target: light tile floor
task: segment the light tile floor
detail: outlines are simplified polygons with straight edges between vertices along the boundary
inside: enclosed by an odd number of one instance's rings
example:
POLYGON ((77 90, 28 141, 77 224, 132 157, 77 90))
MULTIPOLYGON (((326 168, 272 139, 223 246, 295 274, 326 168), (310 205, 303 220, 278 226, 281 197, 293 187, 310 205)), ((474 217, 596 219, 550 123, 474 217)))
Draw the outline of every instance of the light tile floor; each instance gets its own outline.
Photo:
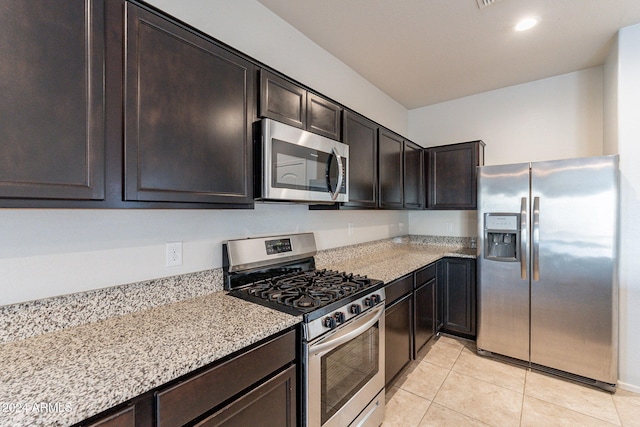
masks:
POLYGON ((614 394, 506 363, 476 355, 474 343, 442 335, 438 340, 432 340, 411 365, 387 392, 386 414, 382 427, 472 426, 640 426, 640 395, 620 389, 614 394))

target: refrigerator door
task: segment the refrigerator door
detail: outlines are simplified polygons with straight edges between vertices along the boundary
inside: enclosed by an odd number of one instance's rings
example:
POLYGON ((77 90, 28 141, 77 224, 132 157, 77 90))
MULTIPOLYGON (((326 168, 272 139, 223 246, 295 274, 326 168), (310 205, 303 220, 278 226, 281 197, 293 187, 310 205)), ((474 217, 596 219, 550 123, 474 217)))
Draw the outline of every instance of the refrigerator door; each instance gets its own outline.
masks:
POLYGON ((478 167, 478 174, 478 310, 478 322, 477 345, 478 349, 529 361, 529 289, 528 266, 529 252, 528 248, 529 186, 529 163, 511 165, 478 167), (508 229, 512 229, 515 223, 517 229, 516 256, 506 256, 498 250, 499 256, 491 256, 495 246, 511 244, 513 235, 508 229), (497 232, 488 236, 488 228, 497 232), (490 220, 485 224, 486 217, 490 220))
POLYGON ((617 380, 617 285, 615 278, 616 267, 618 204, 618 155, 589 158, 533 163, 531 171, 532 242, 531 307, 531 362, 614 385, 617 380))

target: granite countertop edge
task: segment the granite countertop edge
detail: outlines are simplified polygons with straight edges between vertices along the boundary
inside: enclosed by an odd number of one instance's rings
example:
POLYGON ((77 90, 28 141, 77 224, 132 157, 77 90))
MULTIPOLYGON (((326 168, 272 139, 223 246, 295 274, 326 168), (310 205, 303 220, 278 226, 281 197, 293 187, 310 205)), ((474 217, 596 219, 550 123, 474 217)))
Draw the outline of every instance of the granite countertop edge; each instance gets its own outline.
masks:
MULTIPOLYGON (((0 345, 0 355, 4 368, 0 374, 0 425, 64 426, 76 423, 118 405, 301 322, 301 316, 293 316, 232 297, 220 290, 206 295, 131 313, 0 345), (54 404, 53 411, 37 411, 37 404, 54 404)), ((407 238, 392 239, 320 252, 316 260, 317 267, 356 273, 389 282, 445 257, 475 258, 475 250, 457 246, 441 246, 417 243, 407 238)))
POLYGON ((294 316, 244 301, 219 291, 208 295, 111 318, 2 345, 0 351, 3 368, 0 372, 0 426, 28 425, 33 426, 64 426, 74 424, 118 405, 300 323, 302 316, 294 316))

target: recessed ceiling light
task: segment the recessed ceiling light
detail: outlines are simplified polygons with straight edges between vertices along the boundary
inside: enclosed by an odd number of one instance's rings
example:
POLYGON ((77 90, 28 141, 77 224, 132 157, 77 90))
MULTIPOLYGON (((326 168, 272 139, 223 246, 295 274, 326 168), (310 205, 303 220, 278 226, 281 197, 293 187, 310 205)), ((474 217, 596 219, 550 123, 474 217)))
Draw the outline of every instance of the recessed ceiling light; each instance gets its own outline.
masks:
POLYGON ((514 30, 517 31, 525 31, 530 29, 537 25, 539 22, 539 18, 535 17, 529 17, 521 20, 515 25, 514 30))

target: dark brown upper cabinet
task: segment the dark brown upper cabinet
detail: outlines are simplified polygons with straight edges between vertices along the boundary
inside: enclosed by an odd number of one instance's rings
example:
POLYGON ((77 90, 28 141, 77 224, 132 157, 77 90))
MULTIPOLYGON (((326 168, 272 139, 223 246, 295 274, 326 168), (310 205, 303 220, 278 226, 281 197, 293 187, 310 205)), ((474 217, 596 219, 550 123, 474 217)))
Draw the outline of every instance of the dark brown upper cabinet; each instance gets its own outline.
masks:
POLYGON ((373 122, 349 110, 344 110, 343 142, 349 146, 350 161, 349 166, 349 201, 343 205, 350 207, 377 208, 377 170, 377 148, 378 126, 373 122))
POLYGON ((260 69, 260 89, 259 116, 269 118, 340 141, 341 131, 341 114, 342 110, 340 106, 293 83, 264 69, 260 69))
POLYGON ((296 85, 261 68, 260 73, 260 91, 259 116, 270 118, 302 129, 306 129, 306 119, 307 91, 296 85))
POLYGON ((125 107, 125 149, 125 200, 145 201, 223 203, 239 204, 252 202, 252 156, 251 129, 254 67, 251 63, 204 38, 155 14, 127 2, 124 97, 125 107))
POLYGON ((342 111, 339 106, 315 94, 307 92, 307 108, 306 112, 307 120, 307 130, 336 140, 340 140, 341 132, 341 121, 342 111))
POLYGON ((403 153, 404 139, 398 135, 385 129, 380 129, 378 140, 378 173, 379 177, 378 186, 378 193, 379 195, 378 206, 382 208, 395 209, 403 209, 403 153))
POLYGON ((422 147, 410 141, 404 141, 403 153, 404 157, 404 182, 403 186, 404 192, 404 199, 403 201, 405 209, 423 209, 425 205, 424 176, 423 177, 424 166, 423 162, 424 152, 422 147))
POLYGON ((51 3, 45 0, 0 1, 0 198, 27 199, 100 200, 105 197, 104 61, 104 5, 102 0, 73 1, 51 3))
POLYGON ((428 148, 428 209, 473 210, 477 209, 477 166, 484 165, 484 143, 481 140, 428 148))

